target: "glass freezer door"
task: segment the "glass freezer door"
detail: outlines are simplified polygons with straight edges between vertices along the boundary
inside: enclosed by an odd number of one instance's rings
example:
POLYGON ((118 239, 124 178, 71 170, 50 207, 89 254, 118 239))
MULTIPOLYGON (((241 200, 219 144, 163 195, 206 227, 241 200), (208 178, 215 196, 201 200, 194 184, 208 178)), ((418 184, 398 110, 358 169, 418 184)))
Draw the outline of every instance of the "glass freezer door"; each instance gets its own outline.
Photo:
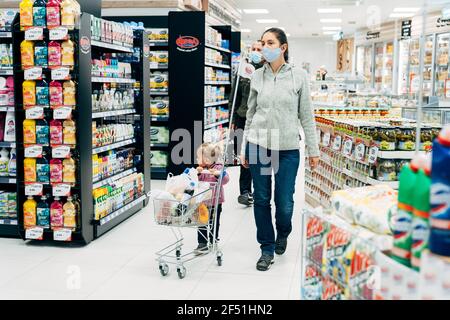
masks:
MULTIPOLYGON (((410 93, 414 96, 419 93, 420 79, 420 60, 419 62, 420 54, 420 41, 417 39, 411 41, 410 69, 409 77, 410 85, 410 93)), ((432 77, 433 71, 433 53, 434 49, 433 36, 428 36, 425 40, 424 70, 424 80, 423 89, 425 97, 431 96, 432 92, 432 87, 433 81, 432 77)))
POLYGON ((435 89, 436 95, 441 99, 450 99, 450 87, 448 90, 447 87, 450 86, 449 71, 449 54, 450 34, 442 34, 437 36, 436 53, 436 70, 435 89))
POLYGON ((382 43, 377 43, 375 46, 375 78, 374 82, 375 84, 375 88, 377 92, 380 92, 382 87, 383 70, 384 50, 384 44, 382 43))
POLYGON ((400 41, 399 64, 398 90, 398 94, 401 95, 407 95, 409 91, 408 90, 409 81, 408 80, 408 64, 410 52, 410 41, 408 40, 402 40, 404 41, 400 41))
POLYGON ((372 46, 367 46, 365 47, 364 48, 364 76, 368 85, 371 86, 372 86, 372 65, 373 53, 372 46))
POLYGON ((394 48, 394 44, 391 42, 385 44, 384 50, 383 65, 382 84, 382 88, 387 91, 391 93, 392 92, 393 82, 393 72, 394 48))

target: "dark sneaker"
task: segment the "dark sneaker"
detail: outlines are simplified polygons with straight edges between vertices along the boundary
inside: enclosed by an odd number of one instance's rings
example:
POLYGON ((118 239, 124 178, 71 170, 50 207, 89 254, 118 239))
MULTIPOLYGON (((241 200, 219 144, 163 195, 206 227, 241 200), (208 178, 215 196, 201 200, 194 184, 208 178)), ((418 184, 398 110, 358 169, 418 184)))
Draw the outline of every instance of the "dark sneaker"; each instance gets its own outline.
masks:
POLYGON ((277 239, 276 241, 275 248, 275 252, 277 255, 281 255, 285 253, 287 245, 287 239, 277 239))
POLYGON ((248 196, 250 195, 247 193, 243 194, 238 197, 238 203, 243 205, 250 206, 253 204, 253 198, 248 196))
POLYGON ((254 194, 250 193, 249 192, 248 197, 249 203, 250 201, 253 205, 254 201, 253 195, 254 194))
POLYGON ((197 248, 195 249, 194 250, 194 254, 198 256, 199 255, 203 255, 209 252, 209 249, 207 244, 205 243, 199 243, 197 248))
POLYGON ((274 262, 274 257, 273 255, 263 254, 262 255, 258 261, 256 266, 257 270, 262 271, 267 271, 271 266, 274 262))

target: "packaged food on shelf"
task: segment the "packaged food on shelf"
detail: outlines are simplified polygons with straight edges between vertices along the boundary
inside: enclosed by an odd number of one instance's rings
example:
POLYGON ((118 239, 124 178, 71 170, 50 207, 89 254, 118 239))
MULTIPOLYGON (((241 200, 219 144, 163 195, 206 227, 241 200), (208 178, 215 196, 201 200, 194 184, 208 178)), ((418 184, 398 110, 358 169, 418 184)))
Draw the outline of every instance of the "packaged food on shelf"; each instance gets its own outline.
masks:
POLYGON ((128 47, 133 47, 134 35, 132 26, 128 23, 119 23, 105 20, 100 18, 92 17, 91 22, 91 36, 93 40, 112 44, 121 45, 128 47))
POLYGON ((229 40, 224 39, 222 38, 222 34, 213 28, 211 27, 206 27, 206 42, 209 44, 227 49, 229 48, 229 40))
POLYGON ((151 29, 146 29, 150 41, 168 41, 169 34, 167 28, 149 28, 151 29))
POLYGON ((168 166, 168 152, 166 151, 152 150, 150 160, 151 158, 151 166, 153 167, 164 168, 168 166))
POLYGON ((12 45, 7 43, 1 43, 0 46, 0 68, 9 68, 13 66, 13 60, 12 49, 12 45))
POLYGON ((169 76, 168 72, 159 72, 155 71, 154 73, 153 71, 150 77, 150 88, 154 90, 163 91, 167 91, 169 87, 169 76))
POLYGON ((18 11, 17 9, 1 9, 0 12, 0 31, 11 31, 13 21, 18 11))
POLYGON ((0 219, 16 219, 17 217, 17 196, 16 192, 2 191, 0 191, 0 219))
POLYGON ((151 114, 154 116, 168 116, 169 114, 169 98, 167 97, 155 97, 151 99, 150 104, 151 114))
POLYGON ((161 67, 168 66, 169 61, 168 52, 169 51, 151 51, 150 54, 149 59, 151 68, 152 67, 161 67))
POLYGON ((131 73, 132 68, 130 62, 122 62, 123 58, 121 55, 121 60, 118 59, 119 55, 115 53, 103 53, 99 59, 93 59, 92 64, 92 76, 97 77, 111 78, 126 79, 131 79, 132 74, 131 73))
POLYGON ((205 88, 205 103, 209 103, 213 102, 222 101, 226 100, 226 90, 225 86, 218 86, 206 85, 205 88))
POLYGON ((168 144, 170 139, 169 134, 169 129, 168 127, 160 126, 153 126, 150 131, 151 137, 151 142, 153 143, 164 144, 168 144))
POLYGON ((0 106, 14 106, 14 82, 13 77, 9 77, 5 78, 6 77, 0 77, 0 106))
POLYGON ((131 168, 135 165, 134 161, 135 153, 135 148, 122 148, 124 149, 112 150, 102 153, 93 155, 93 180, 96 181, 102 180, 124 171, 131 168))
POLYGON ((92 94, 92 106, 94 112, 103 111, 109 111, 116 110, 129 109, 134 108, 135 102, 135 97, 133 88, 128 87, 124 86, 118 86, 113 83, 109 84, 103 84, 102 90, 94 90, 92 94))
POLYGON ((113 124, 101 125, 97 128, 97 122, 93 121, 92 125, 93 143, 93 147, 98 147, 107 145, 128 139, 134 138, 134 126, 131 124, 113 124))

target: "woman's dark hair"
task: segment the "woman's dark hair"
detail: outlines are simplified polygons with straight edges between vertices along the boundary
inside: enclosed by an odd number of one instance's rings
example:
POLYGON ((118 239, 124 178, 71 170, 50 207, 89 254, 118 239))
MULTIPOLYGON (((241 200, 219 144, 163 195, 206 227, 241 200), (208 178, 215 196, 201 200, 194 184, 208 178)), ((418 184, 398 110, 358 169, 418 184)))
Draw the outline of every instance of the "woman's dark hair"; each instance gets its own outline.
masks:
MULTIPOLYGON (((277 39, 280 43, 280 46, 284 44, 287 44, 288 46, 288 42, 286 34, 282 29, 276 28, 275 27, 267 30, 263 33, 263 37, 266 33, 274 33, 277 39)), ((284 57, 286 61, 287 63, 289 59, 289 54, 288 47, 284 53, 284 57)))

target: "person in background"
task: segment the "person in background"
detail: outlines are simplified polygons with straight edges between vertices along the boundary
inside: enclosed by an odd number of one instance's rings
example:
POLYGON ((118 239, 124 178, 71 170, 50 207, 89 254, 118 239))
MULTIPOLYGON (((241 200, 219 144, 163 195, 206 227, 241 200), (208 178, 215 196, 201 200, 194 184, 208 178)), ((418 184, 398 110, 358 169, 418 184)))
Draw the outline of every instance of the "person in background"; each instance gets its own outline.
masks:
MULTIPOLYGON (((242 77, 240 77, 239 83, 236 96, 236 102, 234 111, 232 128, 237 134, 238 130, 242 133, 245 127, 246 117, 248 108, 247 104, 250 90, 250 79, 242 77)), ((239 177, 240 194, 238 198, 238 203, 248 206, 252 205, 254 201, 252 191, 252 179, 250 170, 241 165, 240 168, 240 179, 239 177)), ((262 49, 261 39, 252 44, 251 51, 248 58, 249 62, 257 69, 261 68, 264 64, 264 60, 261 53, 262 49)), ((237 148, 237 151, 241 149, 242 134, 240 138, 235 139, 237 148)), ((229 107, 230 111, 233 102, 231 99, 229 107)), ((234 82, 233 87, 236 85, 234 82)))
POLYGON ((288 237, 292 230, 292 220, 294 205, 295 184, 300 160, 300 131, 303 126, 309 158, 309 165, 313 171, 317 168, 319 161, 319 148, 316 133, 316 125, 311 101, 308 77, 305 71, 294 67, 288 63, 288 42, 285 32, 277 27, 266 30, 262 37, 263 55, 267 63, 253 74, 250 91, 243 144, 241 151, 241 160, 244 165, 250 168, 254 186, 254 213, 257 230, 257 237, 262 253, 256 265, 257 270, 264 271, 268 270, 274 261, 274 252, 281 256, 286 251, 288 237), (275 217, 276 223, 276 239, 273 225, 271 204, 272 196, 272 172, 275 176, 275 184, 274 197, 276 209, 275 217))

